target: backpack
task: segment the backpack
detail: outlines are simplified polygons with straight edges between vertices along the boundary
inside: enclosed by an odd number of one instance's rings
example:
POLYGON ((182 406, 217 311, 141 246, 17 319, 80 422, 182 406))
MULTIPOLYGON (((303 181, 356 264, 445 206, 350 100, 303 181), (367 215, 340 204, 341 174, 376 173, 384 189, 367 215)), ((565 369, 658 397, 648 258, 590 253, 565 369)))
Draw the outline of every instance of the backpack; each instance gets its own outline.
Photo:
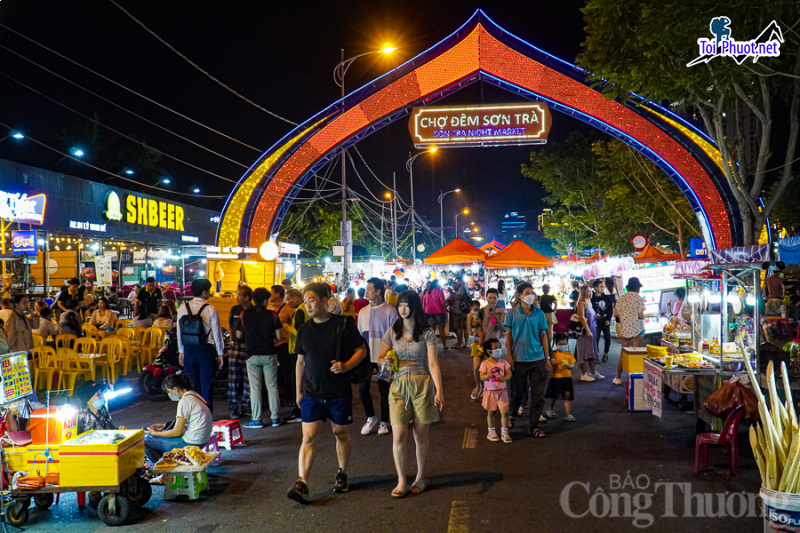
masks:
POLYGON ((196 315, 192 313, 189 303, 186 301, 185 306, 187 313, 179 319, 179 327, 181 338, 181 344, 185 347, 202 347, 207 343, 208 333, 205 331, 201 315, 204 310, 208 305, 207 303, 202 306, 196 315))
POLYGON ((465 293, 460 295, 459 309, 461 313, 465 314, 469 314, 471 311, 472 303, 472 299, 469 295, 465 289, 465 293))
MULTIPOLYGON (((364 357, 355 368, 346 373, 351 383, 356 384, 363 383, 371 379, 372 369, 369 345, 365 343, 365 349, 366 353, 364 357)), ((345 362, 341 357, 343 331, 347 324, 347 320, 352 320, 352 318, 333 315, 331 320, 339 320, 340 324, 337 325, 336 332, 336 361, 345 362)))

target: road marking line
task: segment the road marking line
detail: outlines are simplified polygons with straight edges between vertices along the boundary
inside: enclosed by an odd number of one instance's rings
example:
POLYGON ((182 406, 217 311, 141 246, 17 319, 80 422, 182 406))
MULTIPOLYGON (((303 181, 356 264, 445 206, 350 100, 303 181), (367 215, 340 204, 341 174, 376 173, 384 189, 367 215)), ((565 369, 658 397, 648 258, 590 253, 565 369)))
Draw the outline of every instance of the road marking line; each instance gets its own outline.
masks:
POLYGON ((464 438, 462 442, 462 449, 468 449, 475 448, 477 444, 477 429, 465 428, 464 438))
POLYGON ((469 533, 470 525, 470 509, 468 503, 463 501, 455 501, 452 503, 448 526, 447 533, 469 533))

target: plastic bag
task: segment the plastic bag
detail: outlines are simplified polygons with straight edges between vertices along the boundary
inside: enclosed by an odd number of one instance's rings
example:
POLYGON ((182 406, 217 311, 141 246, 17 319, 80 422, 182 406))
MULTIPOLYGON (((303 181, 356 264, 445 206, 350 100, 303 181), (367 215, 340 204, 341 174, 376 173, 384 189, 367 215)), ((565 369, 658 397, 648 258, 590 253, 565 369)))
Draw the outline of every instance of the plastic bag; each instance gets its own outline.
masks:
POLYGON ((709 396, 704 403, 706 410, 713 416, 725 419, 739 406, 744 403, 742 398, 740 389, 733 380, 724 382, 721 388, 709 396))

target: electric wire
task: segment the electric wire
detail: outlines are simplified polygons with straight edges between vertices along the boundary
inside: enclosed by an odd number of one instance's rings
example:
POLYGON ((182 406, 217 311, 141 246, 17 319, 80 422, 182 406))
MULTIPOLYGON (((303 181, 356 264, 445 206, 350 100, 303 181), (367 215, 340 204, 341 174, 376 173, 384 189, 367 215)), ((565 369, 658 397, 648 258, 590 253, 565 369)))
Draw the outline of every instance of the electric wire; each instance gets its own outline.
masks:
POLYGON ((202 123, 168 107, 120 83, 115 81, 68 57, 24 35, 1 23, 1 27, 30 42, 95 75, 153 104, 195 124, 228 139, 263 154, 263 151, 202 123))
POLYGON ((108 0, 146 31, 189 64, 219 85, 249 104, 270 115, 292 125, 297 126, 298 124, 287 119, 257 104, 225 84, 195 63, 163 39, 157 34, 146 26, 129 12, 113 0, 108 0))

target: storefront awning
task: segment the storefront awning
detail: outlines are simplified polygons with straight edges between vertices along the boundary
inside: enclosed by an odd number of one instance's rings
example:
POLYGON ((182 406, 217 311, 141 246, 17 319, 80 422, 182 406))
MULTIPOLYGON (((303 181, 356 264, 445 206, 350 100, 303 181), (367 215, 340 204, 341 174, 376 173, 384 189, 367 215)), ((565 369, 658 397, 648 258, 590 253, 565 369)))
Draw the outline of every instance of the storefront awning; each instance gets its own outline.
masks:
POLYGON ((486 259, 486 254, 480 249, 460 238, 456 238, 446 244, 441 248, 435 251, 423 260, 425 265, 440 265, 482 262, 486 259))
POLYGON ((634 257, 634 262, 637 264, 656 263, 660 262, 671 261, 682 259, 681 254, 664 254, 656 248, 648 244, 639 254, 634 257))
POLYGON ((550 267, 554 263, 552 259, 544 256, 520 240, 514 240, 502 251, 487 259, 485 264, 486 268, 529 268, 550 267))

